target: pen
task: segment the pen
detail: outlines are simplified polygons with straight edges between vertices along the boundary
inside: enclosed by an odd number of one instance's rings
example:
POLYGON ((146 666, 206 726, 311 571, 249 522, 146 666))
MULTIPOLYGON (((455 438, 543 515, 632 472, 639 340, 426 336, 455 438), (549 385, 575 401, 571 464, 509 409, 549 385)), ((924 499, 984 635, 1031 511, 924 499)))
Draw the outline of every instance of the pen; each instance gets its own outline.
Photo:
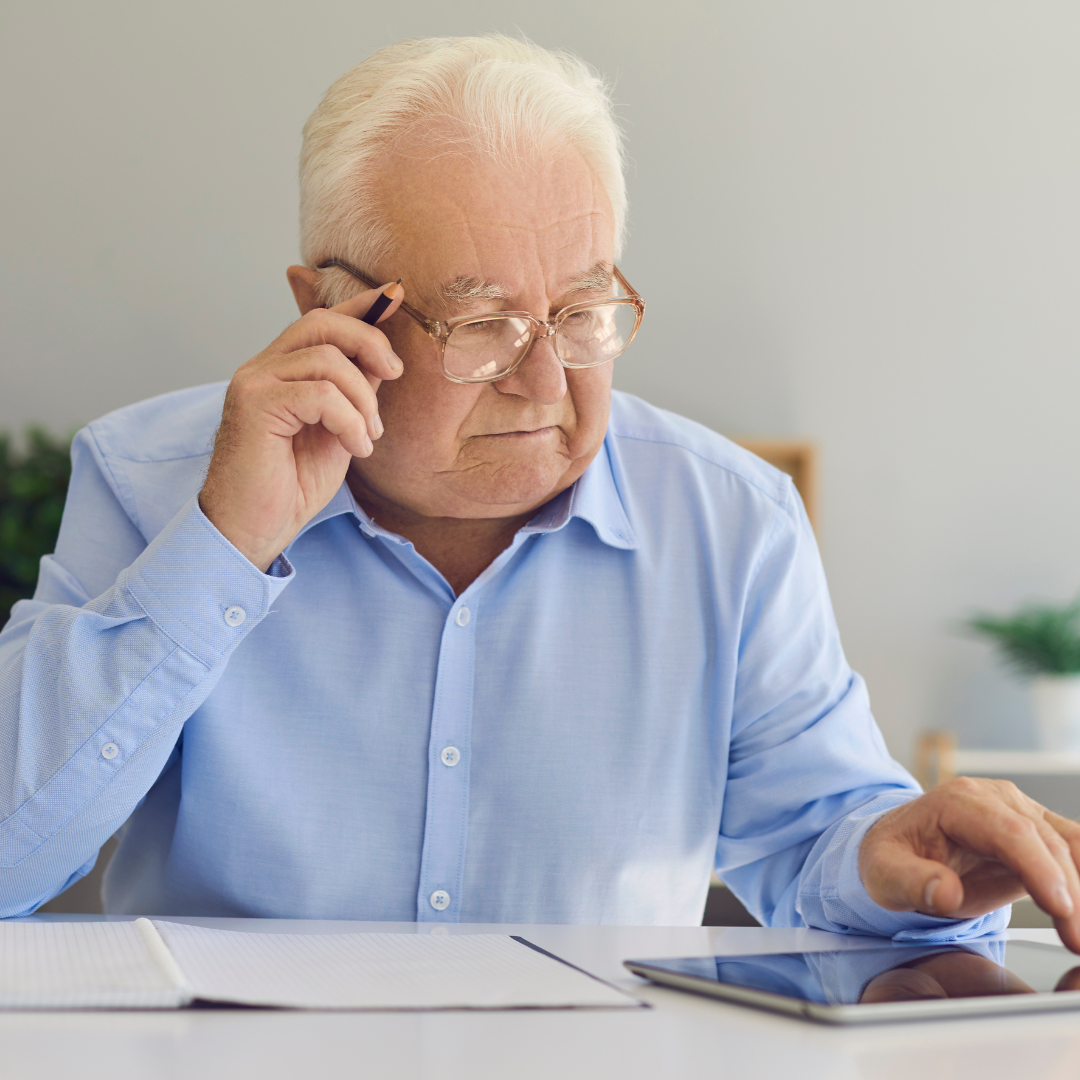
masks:
POLYGON ((396 282, 389 284, 380 294, 366 313, 361 317, 361 321, 374 326, 382 314, 394 299, 392 292, 401 282, 400 277, 396 282))

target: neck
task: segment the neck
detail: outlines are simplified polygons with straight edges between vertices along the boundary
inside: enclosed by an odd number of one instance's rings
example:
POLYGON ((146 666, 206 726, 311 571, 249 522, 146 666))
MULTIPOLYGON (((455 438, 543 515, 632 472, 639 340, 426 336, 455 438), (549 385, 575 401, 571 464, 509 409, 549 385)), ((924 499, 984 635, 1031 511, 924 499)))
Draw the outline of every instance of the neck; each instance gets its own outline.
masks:
POLYGON ((348 477, 349 487, 357 501, 367 514, 382 527, 399 535, 412 542, 417 551, 445 577, 456 595, 460 595, 512 542, 517 531, 532 518, 535 511, 508 517, 474 519, 426 516, 394 502, 370 490, 353 470, 348 477))

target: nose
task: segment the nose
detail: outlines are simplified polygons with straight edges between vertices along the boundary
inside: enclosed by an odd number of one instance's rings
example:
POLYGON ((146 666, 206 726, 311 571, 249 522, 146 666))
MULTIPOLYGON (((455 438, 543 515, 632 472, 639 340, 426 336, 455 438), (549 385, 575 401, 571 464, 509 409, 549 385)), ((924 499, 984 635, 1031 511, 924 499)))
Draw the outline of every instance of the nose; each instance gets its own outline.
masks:
POLYGON ((554 338, 546 334, 535 339, 529 354, 513 374, 493 384, 499 392, 520 396, 534 403, 552 405, 562 400, 567 391, 565 371, 554 349, 554 338))

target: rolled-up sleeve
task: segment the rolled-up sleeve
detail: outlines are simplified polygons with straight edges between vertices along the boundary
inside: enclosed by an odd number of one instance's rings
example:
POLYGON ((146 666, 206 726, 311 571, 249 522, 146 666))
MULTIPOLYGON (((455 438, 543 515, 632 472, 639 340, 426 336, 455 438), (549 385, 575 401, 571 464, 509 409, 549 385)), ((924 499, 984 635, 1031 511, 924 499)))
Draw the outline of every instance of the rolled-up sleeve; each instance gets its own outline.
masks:
POLYGON ((178 739, 183 724, 210 692, 233 650, 259 624, 293 572, 282 558, 268 575, 260 572, 212 526, 193 496, 147 546, 118 498, 89 432, 81 432, 73 447, 73 477, 56 555, 44 558, 34 600, 18 602, 0 636, 0 918, 29 913, 92 867, 100 846, 127 818, 158 777, 178 739))
POLYGON ((922 793, 914 779, 890 756, 873 717, 864 681, 852 672, 843 653, 814 536, 797 495, 791 488, 748 587, 739 655, 728 772, 716 862, 718 874, 765 925, 804 925, 845 933, 876 934, 908 940, 954 939, 1004 928, 1008 908, 975 920, 953 921, 885 910, 868 897, 858 873, 858 849, 865 832, 882 814, 922 793))
POLYGON ((800 884, 800 912, 807 925, 834 931, 882 935, 909 942, 932 942, 964 939, 1003 931, 1009 923, 1010 906, 977 918, 962 920, 943 919, 912 912, 889 911, 876 904, 867 893, 858 870, 859 847, 867 831, 883 815, 908 799, 894 794, 880 795, 829 828, 812 851, 800 884))

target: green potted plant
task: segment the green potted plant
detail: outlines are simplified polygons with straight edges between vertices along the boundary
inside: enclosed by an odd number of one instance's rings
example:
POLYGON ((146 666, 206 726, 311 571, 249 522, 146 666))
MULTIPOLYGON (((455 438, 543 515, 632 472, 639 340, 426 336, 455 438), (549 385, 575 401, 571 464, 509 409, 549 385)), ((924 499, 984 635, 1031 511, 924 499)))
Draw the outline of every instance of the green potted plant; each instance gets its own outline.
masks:
POLYGON ((1057 751, 1080 751, 1080 599, 1064 606, 1029 605, 1004 618, 981 613, 968 621, 970 628, 993 641, 1008 664, 1029 679, 1039 740, 1042 749, 1057 751))
POLYGON ((69 440, 55 440, 40 429, 31 429, 27 434, 23 452, 16 451, 9 436, 0 433, 0 627, 7 621, 11 607, 17 600, 32 596, 37 581, 40 558, 54 551, 70 474, 69 440))

